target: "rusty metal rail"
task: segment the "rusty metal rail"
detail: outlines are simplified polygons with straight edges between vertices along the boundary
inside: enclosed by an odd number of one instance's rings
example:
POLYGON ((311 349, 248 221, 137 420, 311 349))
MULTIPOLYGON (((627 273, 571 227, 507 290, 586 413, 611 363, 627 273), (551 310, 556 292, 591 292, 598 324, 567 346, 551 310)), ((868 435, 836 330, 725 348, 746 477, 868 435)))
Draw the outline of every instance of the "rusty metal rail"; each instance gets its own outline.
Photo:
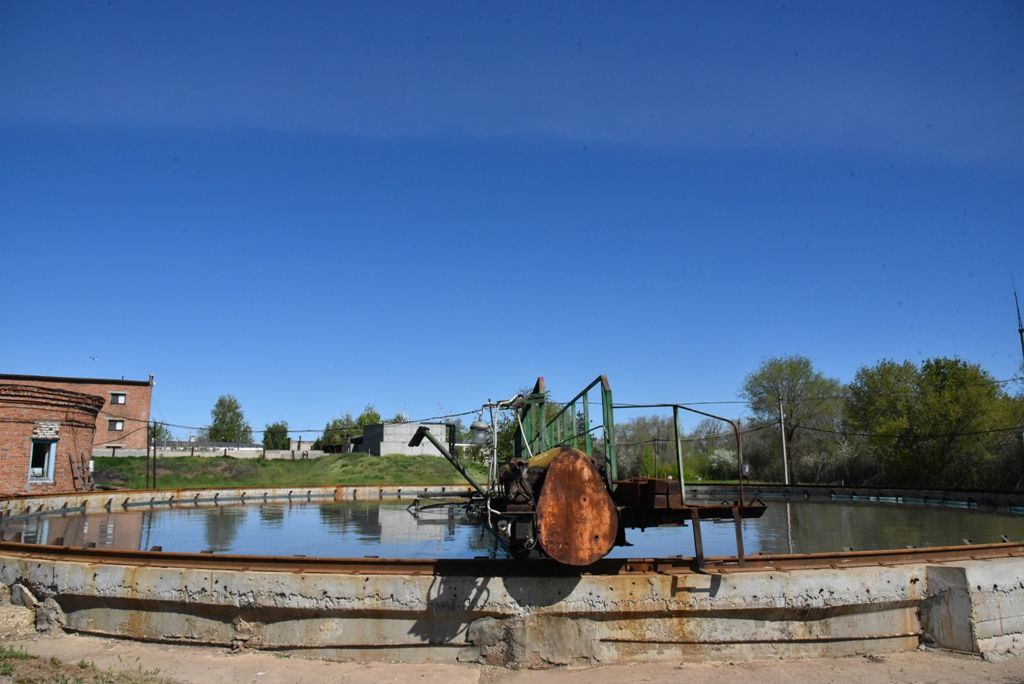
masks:
POLYGON ((156 567, 182 567, 232 571, 265 571, 299 573, 459 576, 535 577, 658 573, 663 574, 713 574, 767 570, 783 571, 923 563, 937 563, 1007 557, 1024 557, 1024 542, 1015 542, 891 550, 878 550, 829 553, 760 555, 748 556, 742 564, 734 557, 710 557, 698 568, 693 557, 605 559, 585 568, 571 568, 547 559, 527 560, 478 558, 470 559, 392 559, 371 557, 351 558, 272 556, 119 550, 5 542, 0 542, 0 555, 15 559, 156 567))

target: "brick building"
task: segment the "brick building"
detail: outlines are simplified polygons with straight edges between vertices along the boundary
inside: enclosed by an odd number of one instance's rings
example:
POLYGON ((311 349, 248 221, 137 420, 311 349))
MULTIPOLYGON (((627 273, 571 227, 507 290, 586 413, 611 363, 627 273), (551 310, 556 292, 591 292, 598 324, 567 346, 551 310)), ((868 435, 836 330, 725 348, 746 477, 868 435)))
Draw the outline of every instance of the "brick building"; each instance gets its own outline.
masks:
POLYGON ((72 463, 81 464, 91 458, 97 416, 104 403, 103 397, 56 388, 21 384, 0 383, 0 495, 71 491, 76 490, 72 463))
POLYGON ((103 379, 5 374, 0 374, 0 384, 31 385, 99 396, 105 400, 97 418, 94 445, 98 452, 114 447, 129 449, 145 449, 147 445, 147 427, 150 416, 152 393, 154 379, 151 374, 147 380, 103 379))

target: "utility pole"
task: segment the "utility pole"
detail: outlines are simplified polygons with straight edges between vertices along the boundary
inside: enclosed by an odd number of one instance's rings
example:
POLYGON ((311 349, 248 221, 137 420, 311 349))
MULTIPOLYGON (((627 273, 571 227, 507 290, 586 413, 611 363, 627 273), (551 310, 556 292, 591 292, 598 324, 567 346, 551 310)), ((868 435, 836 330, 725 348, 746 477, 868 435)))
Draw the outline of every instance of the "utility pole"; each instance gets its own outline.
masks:
POLYGON ((1024 321, 1022 319, 1018 296, 1014 285, 1014 297, 1016 306, 1016 310, 1018 322, 1018 331, 1020 339, 1022 355, 1022 359, 1024 359, 1024 321))
POLYGON ((150 459, 150 452, 152 441, 152 423, 147 423, 146 430, 146 458, 145 467, 146 471, 145 476, 145 485, 146 489, 150 489, 151 464, 150 459))
POLYGON ((153 456, 152 461, 152 488, 157 489, 157 429, 156 431, 157 424, 153 422, 152 439, 152 452, 153 456))
MULTIPOLYGON (((1022 355, 1022 360, 1024 360, 1024 320, 1022 320, 1021 312, 1016 287, 1014 281, 1014 295, 1018 324, 1018 332, 1020 339, 1022 355)), ((1024 431, 1020 433, 1022 453, 1024 455, 1024 431)), ((1024 363, 1022 363, 1022 371, 1024 371, 1024 363)))
POLYGON ((784 469, 784 483, 789 486, 790 483, 790 478, 788 466, 787 448, 785 430, 785 419, 783 401, 780 395, 779 402, 780 428, 782 443, 782 450, 784 469))

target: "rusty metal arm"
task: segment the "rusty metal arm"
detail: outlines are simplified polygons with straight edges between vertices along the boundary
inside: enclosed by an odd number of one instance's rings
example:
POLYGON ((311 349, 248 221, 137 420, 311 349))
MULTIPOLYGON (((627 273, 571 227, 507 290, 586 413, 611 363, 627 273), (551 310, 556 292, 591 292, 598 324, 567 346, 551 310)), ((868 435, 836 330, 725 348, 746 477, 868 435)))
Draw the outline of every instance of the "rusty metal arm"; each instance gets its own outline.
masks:
POLYGON ((432 434, 427 426, 421 425, 417 430, 409 443, 409 447, 418 447, 425 436, 479 494, 486 497, 487 495, 483 489, 448 450, 445 445, 432 434))

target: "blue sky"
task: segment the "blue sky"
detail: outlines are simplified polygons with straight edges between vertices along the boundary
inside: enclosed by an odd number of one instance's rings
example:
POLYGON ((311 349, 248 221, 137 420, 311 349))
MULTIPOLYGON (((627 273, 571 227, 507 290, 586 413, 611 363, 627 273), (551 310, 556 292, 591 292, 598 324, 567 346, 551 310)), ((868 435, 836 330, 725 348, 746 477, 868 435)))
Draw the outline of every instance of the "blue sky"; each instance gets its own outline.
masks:
POLYGON ((566 397, 603 372, 622 401, 701 401, 733 398, 745 375, 769 355, 805 353, 826 374, 848 381, 859 366, 880 360, 955 355, 981 363, 1000 379, 1019 373, 1020 352, 1012 306, 1011 270, 1024 285, 1024 5, 1018 2, 830 3, 593 3, 584 12, 567 3, 125 3, 7 2, 0 6, 0 281, 5 296, 0 358, 5 372, 156 378, 155 416, 175 423, 202 424, 219 393, 235 393, 255 428, 278 418, 305 429, 367 404, 416 416, 468 409, 546 376, 556 398, 566 397))

